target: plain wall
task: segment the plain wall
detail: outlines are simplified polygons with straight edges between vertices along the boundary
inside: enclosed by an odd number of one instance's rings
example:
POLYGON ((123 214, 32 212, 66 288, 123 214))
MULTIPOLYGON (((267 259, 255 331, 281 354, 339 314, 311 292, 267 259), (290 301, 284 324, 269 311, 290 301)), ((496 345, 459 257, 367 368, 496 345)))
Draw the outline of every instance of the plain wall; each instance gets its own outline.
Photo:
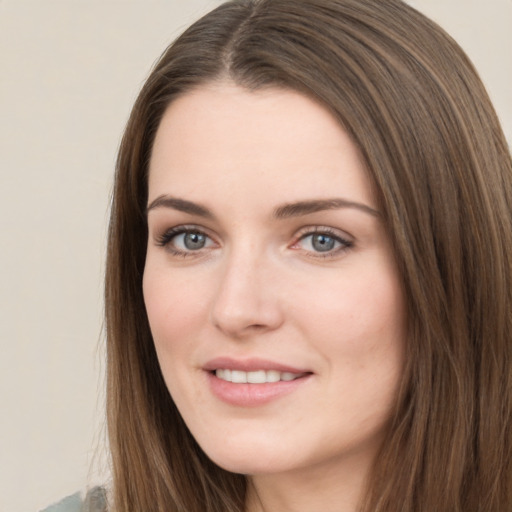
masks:
MULTIPOLYGON (((112 173, 119 140, 131 106, 152 64, 170 41, 200 14, 221 2, 214 0, 0 0, 0 224, 1 228, 0 335, 0 512, 33 512, 66 495, 107 478, 103 456, 103 394, 102 291, 104 247, 112 173), (93 465, 95 450, 100 454, 93 465)), ((411 4, 437 21, 455 37, 474 61, 488 87, 508 137, 512 141, 512 63, 511 0, 413 0, 411 4)))

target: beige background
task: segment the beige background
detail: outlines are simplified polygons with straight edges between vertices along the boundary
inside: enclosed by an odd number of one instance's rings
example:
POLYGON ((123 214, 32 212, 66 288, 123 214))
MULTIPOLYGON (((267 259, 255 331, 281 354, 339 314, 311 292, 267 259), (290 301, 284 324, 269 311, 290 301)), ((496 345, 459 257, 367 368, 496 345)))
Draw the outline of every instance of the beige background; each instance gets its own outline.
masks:
MULTIPOLYGON (((1 232, 0 329, 0 512, 35 511, 63 496, 105 478, 101 454, 102 439, 103 365, 102 341, 102 285, 104 242, 112 171, 118 142, 132 103, 152 63, 171 40, 198 15, 221 2, 213 0, 0 0, 0 226, 1 232), (93 455, 98 444, 100 454, 94 465, 93 455)), ((508 137, 512 142, 512 56, 512 0, 415 0, 410 3, 439 22, 461 43, 478 67, 496 105, 508 137)))

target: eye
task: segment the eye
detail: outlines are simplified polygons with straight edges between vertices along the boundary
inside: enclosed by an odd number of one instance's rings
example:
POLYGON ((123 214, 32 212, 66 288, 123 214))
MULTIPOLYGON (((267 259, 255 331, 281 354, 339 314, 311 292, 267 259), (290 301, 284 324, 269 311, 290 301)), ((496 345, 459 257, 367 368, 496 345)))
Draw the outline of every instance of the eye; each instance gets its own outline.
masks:
POLYGON ((175 246, 188 250, 198 250, 204 248, 208 241, 208 237, 202 233, 196 232, 187 232, 174 236, 173 241, 175 246))
POLYGON ((352 247, 353 243, 331 229, 327 228, 315 228, 311 233, 311 229, 307 232, 301 235, 298 241, 294 244, 293 248, 301 249, 313 255, 324 256, 332 256, 337 254, 352 247))
POLYGON ((157 239, 157 244, 164 247, 173 254, 178 255, 186 256, 191 254, 214 246, 215 242, 205 233, 196 228, 180 227, 167 230, 162 236, 157 239))

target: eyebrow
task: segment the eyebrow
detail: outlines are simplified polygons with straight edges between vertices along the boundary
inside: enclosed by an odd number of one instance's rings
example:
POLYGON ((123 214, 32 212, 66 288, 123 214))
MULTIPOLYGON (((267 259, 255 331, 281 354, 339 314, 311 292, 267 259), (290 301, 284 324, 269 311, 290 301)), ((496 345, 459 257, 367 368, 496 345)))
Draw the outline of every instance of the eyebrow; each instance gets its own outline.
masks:
MULTIPOLYGON (((290 203, 285 204, 276 208, 273 213, 274 218, 281 219, 302 216, 321 211, 345 208, 354 208, 376 217, 380 217, 380 213, 376 210, 362 203, 351 201, 341 198, 334 198, 330 199, 323 199, 307 200, 290 203)), ((204 206, 197 203, 186 200, 165 195, 161 195, 151 202, 146 209, 146 214, 150 211, 157 208, 169 208, 186 213, 210 219, 216 218, 211 211, 204 206)))
POLYGON ((282 219, 310 214, 321 211, 345 208, 354 208, 376 217, 380 217, 380 213, 376 210, 362 203, 352 201, 341 198, 331 198, 333 199, 309 200, 286 204, 275 209, 274 212, 274 217, 278 219, 282 219))
POLYGON ((206 218, 213 219, 214 217, 213 213, 205 207, 199 204, 186 200, 165 195, 161 195, 149 204, 146 210, 146 215, 150 211, 154 209, 163 207, 172 209, 186 213, 206 218))

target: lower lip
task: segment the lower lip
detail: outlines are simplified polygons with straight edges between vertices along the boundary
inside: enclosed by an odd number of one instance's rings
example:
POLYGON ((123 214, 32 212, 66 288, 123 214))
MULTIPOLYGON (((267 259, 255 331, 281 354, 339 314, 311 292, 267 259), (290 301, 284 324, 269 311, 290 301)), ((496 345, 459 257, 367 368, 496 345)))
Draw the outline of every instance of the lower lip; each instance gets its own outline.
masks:
POLYGON ((234 383, 223 380, 219 378, 212 372, 208 372, 208 379, 210 388, 215 396, 228 404, 240 407, 254 407, 266 404, 291 393, 307 382, 311 376, 311 373, 290 381, 280 381, 272 383, 253 384, 245 383, 234 383))

